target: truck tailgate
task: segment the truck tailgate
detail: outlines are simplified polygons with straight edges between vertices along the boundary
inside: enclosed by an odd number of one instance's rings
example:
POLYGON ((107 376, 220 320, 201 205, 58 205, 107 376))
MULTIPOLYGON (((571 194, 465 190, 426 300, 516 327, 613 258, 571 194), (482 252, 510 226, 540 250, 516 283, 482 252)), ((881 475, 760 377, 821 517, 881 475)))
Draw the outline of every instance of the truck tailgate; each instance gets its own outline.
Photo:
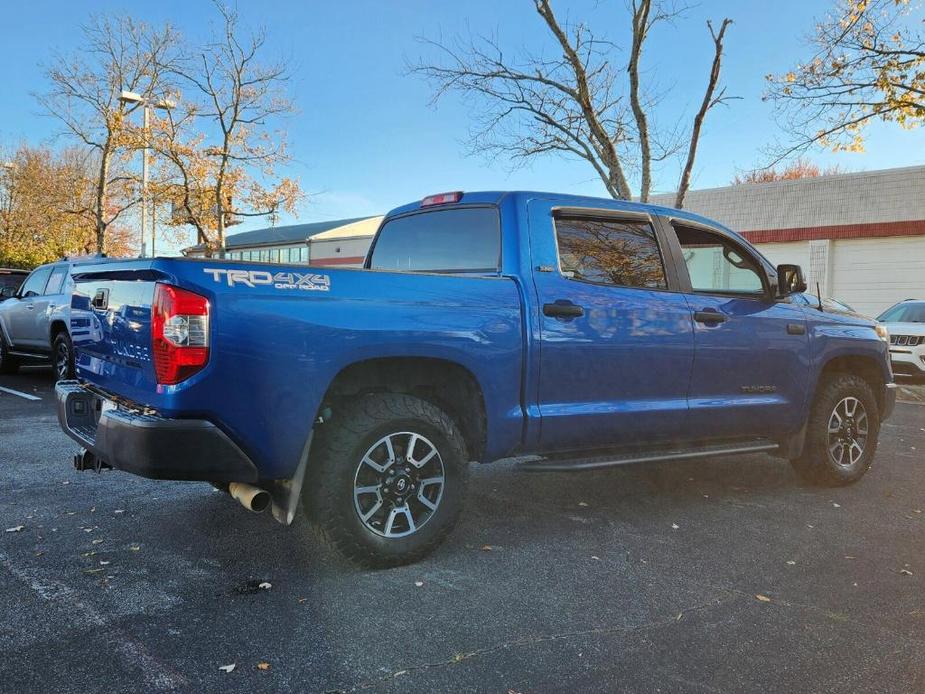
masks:
POLYGON ((146 261, 134 261, 139 267, 120 267, 74 274, 75 284, 71 308, 71 332, 80 376, 103 389, 118 393, 126 398, 144 403, 157 388, 151 349, 151 308, 156 282, 163 275, 151 269, 146 261))

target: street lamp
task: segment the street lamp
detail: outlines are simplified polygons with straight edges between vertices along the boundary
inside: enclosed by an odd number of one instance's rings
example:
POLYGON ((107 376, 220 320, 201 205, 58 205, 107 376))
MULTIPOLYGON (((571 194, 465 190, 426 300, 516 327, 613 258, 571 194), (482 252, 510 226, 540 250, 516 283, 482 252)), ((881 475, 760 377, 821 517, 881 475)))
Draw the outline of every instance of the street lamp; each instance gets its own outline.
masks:
MULTIPOLYGON (((142 179, 141 212, 141 256, 145 257, 145 235, 147 224, 148 186, 148 137, 150 118, 150 108, 165 110, 173 108, 176 104, 168 99, 153 102, 146 99, 141 95, 135 92, 123 90, 119 97, 121 102, 140 104, 143 109, 143 122, 144 144, 142 151, 142 179)), ((155 220, 152 214, 152 242, 151 255, 154 256, 155 250, 155 220)))

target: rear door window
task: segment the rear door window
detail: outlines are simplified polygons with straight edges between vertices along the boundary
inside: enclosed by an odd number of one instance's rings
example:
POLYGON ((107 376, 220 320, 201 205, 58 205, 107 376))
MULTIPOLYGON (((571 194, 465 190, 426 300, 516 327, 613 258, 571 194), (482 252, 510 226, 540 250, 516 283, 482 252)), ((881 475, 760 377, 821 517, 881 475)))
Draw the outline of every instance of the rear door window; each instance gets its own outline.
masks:
POLYGON ((667 287, 664 267, 654 230, 648 222, 607 219, 582 219, 558 218, 555 224, 560 270, 567 278, 596 283, 626 287, 663 289, 667 287))
POLYGON ((474 272, 482 273, 497 272, 500 268, 500 253, 501 245, 499 216, 496 208, 460 208, 411 214, 390 220, 383 226, 375 243, 370 261, 370 269, 410 272, 434 272, 441 273, 474 272))
POLYGON ((52 295, 61 293, 63 288, 68 271, 67 266, 63 265, 55 267, 47 284, 44 293, 47 295, 52 295))

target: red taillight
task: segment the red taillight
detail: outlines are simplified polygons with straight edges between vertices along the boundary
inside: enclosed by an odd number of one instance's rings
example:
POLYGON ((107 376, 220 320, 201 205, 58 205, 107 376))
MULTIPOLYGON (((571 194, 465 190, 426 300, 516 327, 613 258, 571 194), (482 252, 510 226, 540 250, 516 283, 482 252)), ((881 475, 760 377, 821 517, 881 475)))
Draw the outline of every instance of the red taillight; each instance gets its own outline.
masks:
POLYGON ((421 201, 421 207, 425 207, 437 205, 456 203, 460 201, 463 195, 463 191, 456 191, 454 192, 450 192, 427 196, 421 201))
POLYGON ((206 365, 209 355, 209 303, 206 298, 192 292, 158 282, 155 287, 152 309, 152 342, 153 360, 158 383, 165 385, 177 384, 193 375, 206 365))

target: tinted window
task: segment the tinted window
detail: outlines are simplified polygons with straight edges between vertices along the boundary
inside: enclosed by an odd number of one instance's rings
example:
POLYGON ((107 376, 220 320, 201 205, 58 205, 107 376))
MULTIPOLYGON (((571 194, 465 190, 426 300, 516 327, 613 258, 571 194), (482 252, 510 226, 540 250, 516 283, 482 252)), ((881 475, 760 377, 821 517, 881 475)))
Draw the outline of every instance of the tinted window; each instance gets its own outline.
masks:
POLYGON ((68 272, 67 266, 56 266, 53 270, 44 292, 47 295, 58 294, 62 292, 64 282, 68 272))
POLYGON ((925 303, 903 303, 889 309, 879 316, 878 320, 885 322, 910 322, 925 323, 925 303))
POLYGON ((23 297, 42 295, 46 283, 52 270, 52 266, 46 266, 36 270, 31 274, 23 285, 21 293, 23 297))
POLYGON ((666 288, 664 269, 654 231, 649 223, 645 222, 598 219, 575 219, 559 218, 555 225, 561 271, 565 276, 585 281, 631 287, 650 288, 666 288))
POLYGON ((725 293, 763 294, 764 290, 761 273, 754 259, 733 242, 720 235, 701 230, 682 227, 675 228, 694 291, 725 293))
POLYGON ((375 243, 370 265, 372 269, 403 271, 455 272, 494 272, 500 268, 500 227, 496 208, 460 208, 408 215, 390 220, 383 227, 375 243))

